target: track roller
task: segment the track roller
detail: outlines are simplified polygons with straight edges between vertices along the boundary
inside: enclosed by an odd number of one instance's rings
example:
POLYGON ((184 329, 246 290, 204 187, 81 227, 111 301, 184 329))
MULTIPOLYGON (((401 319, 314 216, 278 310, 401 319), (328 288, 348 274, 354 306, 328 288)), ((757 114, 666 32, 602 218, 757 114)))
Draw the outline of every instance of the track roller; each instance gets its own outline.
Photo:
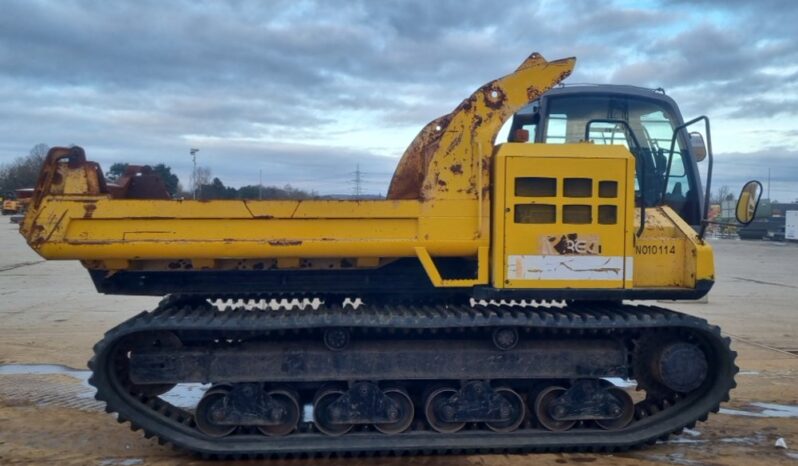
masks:
POLYGON ((604 419, 596 420, 596 424, 600 427, 606 430, 616 430, 625 427, 631 422, 634 417, 635 408, 633 399, 626 391, 618 387, 612 387, 608 389, 609 394, 616 398, 620 404, 620 416, 614 419, 604 419))
POLYGON ((230 386, 218 386, 210 389, 205 393, 195 409, 195 421, 198 429, 203 433, 211 437, 224 437, 236 430, 237 426, 219 424, 218 413, 214 408, 224 400, 230 392, 230 386))
POLYGON ((551 386, 542 390, 536 397, 534 408, 534 412, 540 424, 547 429, 551 431, 567 431, 575 425, 577 421, 556 421, 550 412, 554 403, 558 398, 566 393, 567 389, 557 386, 551 386))
POLYGON ((502 415, 506 415, 507 421, 485 422, 488 428, 496 432, 510 432, 516 430, 524 420, 527 409, 526 405, 522 397, 516 391, 506 387, 500 387, 495 390, 497 394, 501 395, 509 402, 511 406, 510 410, 503 412, 502 415))
POLYGON ((283 406, 283 410, 277 411, 282 415, 273 420, 280 422, 276 424, 258 425, 257 427, 260 432, 268 436, 279 436, 286 435, 294 431, 300 419, 301 415, 300 406, 297 394, 293 390, 277 388, 267 392, 267 396, 283 406))
POLYGON ((353 424, 338 423, 334 423, 332 419, 336 413, 331 413, 330 406, 345 394, 344 390, 332 387, 320 389, 314 398, 313 406, 314 420, 314 424, 319 431, 330 436, 337 436, 342 435, 348 432, 353 428, 353 424))
POLYGON ((508 432, 514 430, 522 423, 525 416, 526 406, 521 396, 512 389, 505 387, 493 389, 488 382, 478 381, 472 381, 464 384, 460 390, 448 387, 444 387, 433 390, 426 398, 425 405, 425 414, 430 425, 436 431, 444 433, 451 433, 461 429, 467 422, 483 422, 492 430, 499 432, 508 432))
POLYGON ((399 408, 397 415, 397 420, 393 422, 383 423, 375 423, 374 427, 379 431, 386 434, 396 434, 405 431, 412 423, 414 415, 414 406, 412 400, 406 390, 399 388, 390 388, 383 391, 387 397, 396 402, 399 408))
POLYGON ((444 403, 458 392, 455 388, 449 387, 441 387, 432 391, 426 398, 424 405, 424 410, 426 418, 431 427, 435 430, 442 433, 453 433, 458 431, 465 426, 466 422, 448 422, 440 419, 441 413, 445 411, 450 417, 455 413, 452 407, 443 407, 444 403))

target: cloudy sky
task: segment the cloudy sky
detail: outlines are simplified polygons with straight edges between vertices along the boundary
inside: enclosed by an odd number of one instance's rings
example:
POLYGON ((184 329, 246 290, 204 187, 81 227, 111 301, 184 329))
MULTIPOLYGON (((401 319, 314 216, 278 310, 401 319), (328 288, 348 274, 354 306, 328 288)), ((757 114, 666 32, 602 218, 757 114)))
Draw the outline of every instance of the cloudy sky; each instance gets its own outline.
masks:
POLYGON ((343 2, 281 1, 137 2, 0 0, 0 163, 9 162, 36 144, 84 146, 90 158, 107 167, 115 161, 171 165, 187 187, 191 168, 189 148, 199 147, 199 162, 228 185, 257 184, 260 170, 265 184, 287 184, 324 193, 350 193, 352 174, 359 163, 368 193, 384 193, 398 157, 424 123, 451 110, 478 86, 515 68, 530 53, 536 50, 549 59, 577 56, 577 69, 569 82, 621 83, 663 88, 680 103, 686 118, 706 113, 712 118, 716 165, 716 185, 735 186, 751 176, 766 180, 770 169, 772 198, 784 201, 798 199, 798 6, 793 1, 759 0, 539 1, 351 1, 343 2))

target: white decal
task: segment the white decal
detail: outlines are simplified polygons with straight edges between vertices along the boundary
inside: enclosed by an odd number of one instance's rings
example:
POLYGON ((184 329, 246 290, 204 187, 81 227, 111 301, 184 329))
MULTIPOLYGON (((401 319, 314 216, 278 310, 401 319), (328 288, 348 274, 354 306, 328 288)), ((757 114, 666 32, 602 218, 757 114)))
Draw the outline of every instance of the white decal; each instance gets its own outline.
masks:
POLYGON ((628 267, 627 275, 631 276, 631 260, 622 256, 588 256, 510 255, 507 261, 507 273, 508 279, 542 280, 624 280, 624 266, 628 267))

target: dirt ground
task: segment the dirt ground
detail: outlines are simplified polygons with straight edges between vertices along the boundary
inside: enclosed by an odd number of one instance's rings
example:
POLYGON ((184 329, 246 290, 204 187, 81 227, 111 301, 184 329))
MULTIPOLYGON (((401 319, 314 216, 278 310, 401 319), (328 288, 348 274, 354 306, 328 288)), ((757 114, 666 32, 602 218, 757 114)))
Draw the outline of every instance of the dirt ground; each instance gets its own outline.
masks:
MULTIPOLYGON (((85 367, 93 345, 105 330, 141 311, 156 306, 157 298, 117 297, 97 294, 84 270, 76 262, 45 262, 28 249, 14 226, 0 218, 0 383, 0 464, 68 464, 115 465, 198 464, 203 462, 185 454, 175 452, 120 425, 92 397, 85 367)), ((732 337, 741 370, 732 401, 708 421, 667 442, 625 454, 607 455, 573 454, 499 455, 396 458, 355 460, 351 459, 272 461, 268 464, 299 464, 462 465, 554 465, 588 463, 596 465, 667 464, 690 465, 731 465, 798 464, 798 279, 798 246, 775 243, 716 240, 717 282, 706 303, 669 303, 664 305, 709 319, 732 337), (785 449, 774 446, 780 437, 788 445, 785 449)))

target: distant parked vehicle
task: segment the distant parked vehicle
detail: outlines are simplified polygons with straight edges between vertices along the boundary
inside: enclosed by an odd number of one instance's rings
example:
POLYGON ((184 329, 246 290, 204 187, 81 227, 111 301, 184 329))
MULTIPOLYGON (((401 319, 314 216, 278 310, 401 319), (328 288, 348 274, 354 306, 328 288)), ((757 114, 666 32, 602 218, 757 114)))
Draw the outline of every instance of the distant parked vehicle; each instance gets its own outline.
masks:
POLYGON ((777 241, 784 241, 785 237, 785 217, 766 217, 764 218, 758 218, 748 225, 742 228, 738 229, 738 234, 741 240, 761 240, 765 239, 777 241))
POLYGON ((791 241, 798 241, 798 210, 794 210, 792 211, 787 211, 785 214, 785 239, 791 241))
POLYGON ((23 214, 28 204, 32 198, 34 190, 33 188, 26 188, 22 189, 18 189, 13 193, 6 194, 2 199, 2 214, 4 215, 23 214))

